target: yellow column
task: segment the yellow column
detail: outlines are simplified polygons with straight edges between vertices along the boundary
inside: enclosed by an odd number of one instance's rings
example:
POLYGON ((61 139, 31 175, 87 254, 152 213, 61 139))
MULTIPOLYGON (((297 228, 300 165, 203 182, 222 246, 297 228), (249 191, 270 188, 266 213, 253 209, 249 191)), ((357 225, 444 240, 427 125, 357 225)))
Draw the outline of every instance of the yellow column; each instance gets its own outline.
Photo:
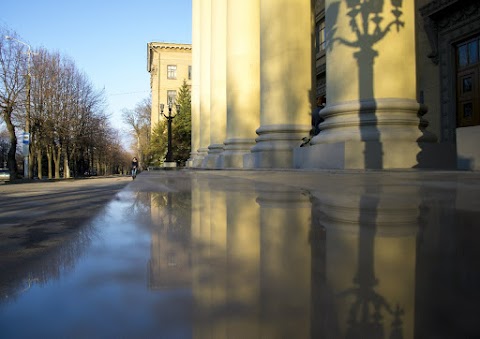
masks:
POLYGON ((191 155, 187 165, 190 167, 196 167, 199 165, 198 156, 198 150, 200 147, 200 97, 199 93, 200 81, 200 18, 200 0, 192 0, 192 78, 191 101, 191 121, 192 125, 191 136, 191 155))
POLYGON ((208 155, 206 159, 206 167, 211 168, 222 168, 222 155, 224 148, 223 142, 226 136, 226 27, 227 23, 226 19, 227 7, 225 0, 211 0, 212 6, 211 51, 210 67, 211 82, 210 87, 211 91, 210 114, 210 144, 208 147, 208 155))
POLYGON ((308 136, 310 128, 310 96, 312 89, 312 14, 310 0, 262 0, 260 9, 261 14, 261 126, 257 130, 258 137, 252 150, 255 168, 281 167, 286 168, 293 167, 293 148, 300 146, 304 137, 308 136))
POLYGON ((416 101, 415 18, 414 1, 348 1, 326 0, 327 70, 327 106, 319 113, 325 120, 320 126, 321 132, 313 139, 312 144, 317 146, 316 154, 323 162, 323 167, 358 168, 408 168, 422 165, 422 142, 436 141, 436 137, 423 131, 429 123, 418 117, 426 113, 426 109, 416 101))
POLYGON ((199 157, 202 161, 201 167, 204 167, 205 162, 205 158, 208 152, 208 147, 210 144, 210 101, 211 90, 210 86, 211 78, 210 72, 211 44, 211 0, 202 0, 200 3, 200 11, 201 15, 200 20, 200 47, 200 98, 200 147, 198 151, 199 157))
POLYGON ((260 0, 227 0, 227 90, 227 132, 224 155, 224 168, 244 168, 244 155, 250 154, 250 149, 255 143, 255 130, 259 125, 260 97, 260 0))

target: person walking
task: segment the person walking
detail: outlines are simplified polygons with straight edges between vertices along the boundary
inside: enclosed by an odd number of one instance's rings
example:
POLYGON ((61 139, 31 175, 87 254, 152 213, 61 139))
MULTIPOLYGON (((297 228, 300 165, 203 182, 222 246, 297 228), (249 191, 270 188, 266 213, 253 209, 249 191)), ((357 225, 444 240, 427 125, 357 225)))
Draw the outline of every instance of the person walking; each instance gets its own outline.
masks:
POLYGON ((138 161, 136 157, 133 157, 132 162, 132 172, 131 170, 132 179, 135 179, 138 171, 138 161))

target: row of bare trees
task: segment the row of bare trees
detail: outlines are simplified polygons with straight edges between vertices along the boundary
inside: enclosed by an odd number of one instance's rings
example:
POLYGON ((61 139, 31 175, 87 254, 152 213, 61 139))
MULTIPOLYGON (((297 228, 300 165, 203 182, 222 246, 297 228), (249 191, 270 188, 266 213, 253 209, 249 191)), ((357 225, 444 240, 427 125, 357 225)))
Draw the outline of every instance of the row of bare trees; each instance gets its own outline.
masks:
POLYGON ((20 154, 18 150, 18 134, 26 126, 30 133, 29 177, 68 178, 72 175, 77 176, 88 174, 110 174, 126 172, 129 166, 130 156, 122 147, 119 135, 110 125, 105 110, 105 93, 93 87, 86 75, 79 71, 72 60, 57 53, 52 53, 41 47, 28 56, 27 45, 20 43, 15 34, 1 29, 2 35, 0 39, 0 107, 3 121, 8 132, 10 146, 6 161, 12 176, 17 178, 20 154), (5 36, 11 37, 8 41, 5 36))

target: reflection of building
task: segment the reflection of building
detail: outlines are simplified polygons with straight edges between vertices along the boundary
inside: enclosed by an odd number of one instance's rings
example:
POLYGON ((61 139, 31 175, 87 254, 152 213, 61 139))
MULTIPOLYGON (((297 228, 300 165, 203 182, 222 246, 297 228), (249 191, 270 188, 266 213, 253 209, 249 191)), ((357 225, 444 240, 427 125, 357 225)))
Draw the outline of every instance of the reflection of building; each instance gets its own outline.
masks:
POLYGON ((462 1, 455 0, 379 1, 316 0, 313 9, 311 0, 286 1, 262 0, 230 1, 221 14, 216 0, 193 0, 194 63, 202 65, 192 93, 192 158, 194 167, 277 168, 281 167, 312 168, 455 168, 457 159, 461 168, 480 168, 480 154, 475 146, 478 142, 480 125, 479 47, 480 5, 476 0, 462 1), (210 72, 218 66, 216 56, 226 54, 226 91, 211 92, 210 72), (227 102, 226 131, 208 127, 218 120, 215 112, 202 103, 214 102, 220 94, 227 102), (321 113, 320 133, 305 147, 299 147, 310 136, 312 111, 316 108, 317 99, 326 97, 326 106, 321 113), (200 160, 213 152, 212 144, 217 142, 220 134, 224 136, 223 161, 214 163, 200 160), (227 32, 227 46, 219 50, 212 39, 219 30, 227 32), (228 19, 223 21, 213 20, 220 15, 228 19), (215 22, 215 29, 208 23, 215 22))
POLYGON ((147 69, 150 74, 150 82, 152 97, 151 128, 153 129, 160 118, 161 114, 159 107, 160 104, 164 104, 166 109, 164 113, 168 113, 167 104, 174 103, 178 91, 185 79, 188 85, 191 85, 192 73, 191 55, 192 49, 190 44, 176 44, 172 43, 150 42, 147 47, 147 69))
POLYGON ((151 235, 151 256, 148 268, 148 274, 149 288, 154 289, 179 288, 191 286, 192 275, 191 270, 191 256, 190 243, 189 220, 182 220, 176 215, 172 206, 173 200, 170 194, 152 196, 151 211, 152 221, 154 225, 151 235), (160 202, 165 202, 164 207, 160 202))
POLYGON ((312 297, 321 302, 320 310, 316 315, 322 319, 318 328, 321 337, 350 338, 414 338, 415 322, 415 270, 418 224, 420 209, 419 191, 416 187, 396 188, 392 189, 378 181, 375 187, 361 186, 333 194, 328 194, 322 191, 314 193, 314 219, 318 240, 312 235, 312 253, 317 246, 324 249, 323 257, 311 259, 322 267, 323 258, 325 271, 311 277, 318 276, 319 290, 312 297), (398 195, 410 196, 410 200, 399 200, 398 195))
POLYGON ((478 219, 478 207, 474 198, 475 190, 453 182, 440 190, 434 176, 403 173, 394 180, 389 176, 355 173, 350 177, 333 175, 307 192, 295 183, 298 173, 282 177, 289 185, 276 185, 279 179, 266 173, 225 174, 221 172, 198 171, 192 184, 192 287, 194 322, 193 338, 222 338, 231 337, 254 338, 371 338, 478 337, 479 271, 480 249, 475 244, 478 233, 475 223, 478 219), (426 177, 433 182, 423 184, 426 177))

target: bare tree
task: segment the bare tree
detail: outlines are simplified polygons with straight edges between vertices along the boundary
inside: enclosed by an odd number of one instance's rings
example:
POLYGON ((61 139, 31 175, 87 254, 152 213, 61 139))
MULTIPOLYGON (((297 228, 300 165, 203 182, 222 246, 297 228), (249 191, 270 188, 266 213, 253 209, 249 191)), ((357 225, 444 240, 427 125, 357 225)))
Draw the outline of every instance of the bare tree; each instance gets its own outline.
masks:
POLYGON ((135 146, 138 159, 141 167, 146 167, 149 163, 149 147, 151 135, 150 131, 151 115, 151 101, 149 97, 137 104, 133 110, 124 109, 122 113, 123 121, 131 128, 131 132, 136 142, 135 146))
MULTIPOLYGON (((44 49, 38 49, 32 65, 31 100, 29 124, 31 137, 29 174, 35 172, 41 179, 47 172, 48 178, 70 177, 71 171, 76 176, 101 170, 102 175, 122 171, 125 164, 125 152, 122 148, 118 136, 109 123, 105 111, 105 93, 94 89, 87 76, 78 70, 72 60, 57 53, 51 53, 44 49)), ((0 108, 10 140, 10 146, 7 158, 13 177, 17 177, 17 167, 15 159, 18 141, 16 135, 17 126, 25 121, 25 107, 22 102, 25 97, 27 56, 22 49, 23 45, 0 39, 0 108)), ((16 39, 14 34, 8 34, 11 36, 16 39)), ((1 31, 2 35, 9 33, 1 31)))
POLYGON ((13 40, 8 40, 4 39, 5 35, 15 38, 16 34, 0 28, 0 107, 2 116, 9 134, 10 142, 7 164, 13 178, 18 177, 18 172, 16 160, 17 141, 16 132, 16 123, 18 119, 14 114, 21 105, 20 103, 26 83, 25 79, 27 56, 24 52, 25 46, 17 43, 13 40))
POLYGON ((3 124, 1 125, 0 126, 0 167, 6 167, 7 163, 8 153, 10 147, 8 131, 4 128, 3 124))
POLYGON ((70 171, 77 175, 89 172, 96 166, 93 160, 94 151, 98 153, 96 145, 103 131, 107 118, 104 112, 105 100, 103 91, 95 91, 85 74, 79 72, 71 60, 56 54, 51 54, 46 51, 40 51, 35 66, 36 74, 34 84, 34 124, 42 133, 35 138, 35 144, 38 170, 40 176, 44 154, 47 158, 49 179, 52 177, 52 169, 55 177, 60 177, 62 173, 64 178, 70 177, 70 171))

